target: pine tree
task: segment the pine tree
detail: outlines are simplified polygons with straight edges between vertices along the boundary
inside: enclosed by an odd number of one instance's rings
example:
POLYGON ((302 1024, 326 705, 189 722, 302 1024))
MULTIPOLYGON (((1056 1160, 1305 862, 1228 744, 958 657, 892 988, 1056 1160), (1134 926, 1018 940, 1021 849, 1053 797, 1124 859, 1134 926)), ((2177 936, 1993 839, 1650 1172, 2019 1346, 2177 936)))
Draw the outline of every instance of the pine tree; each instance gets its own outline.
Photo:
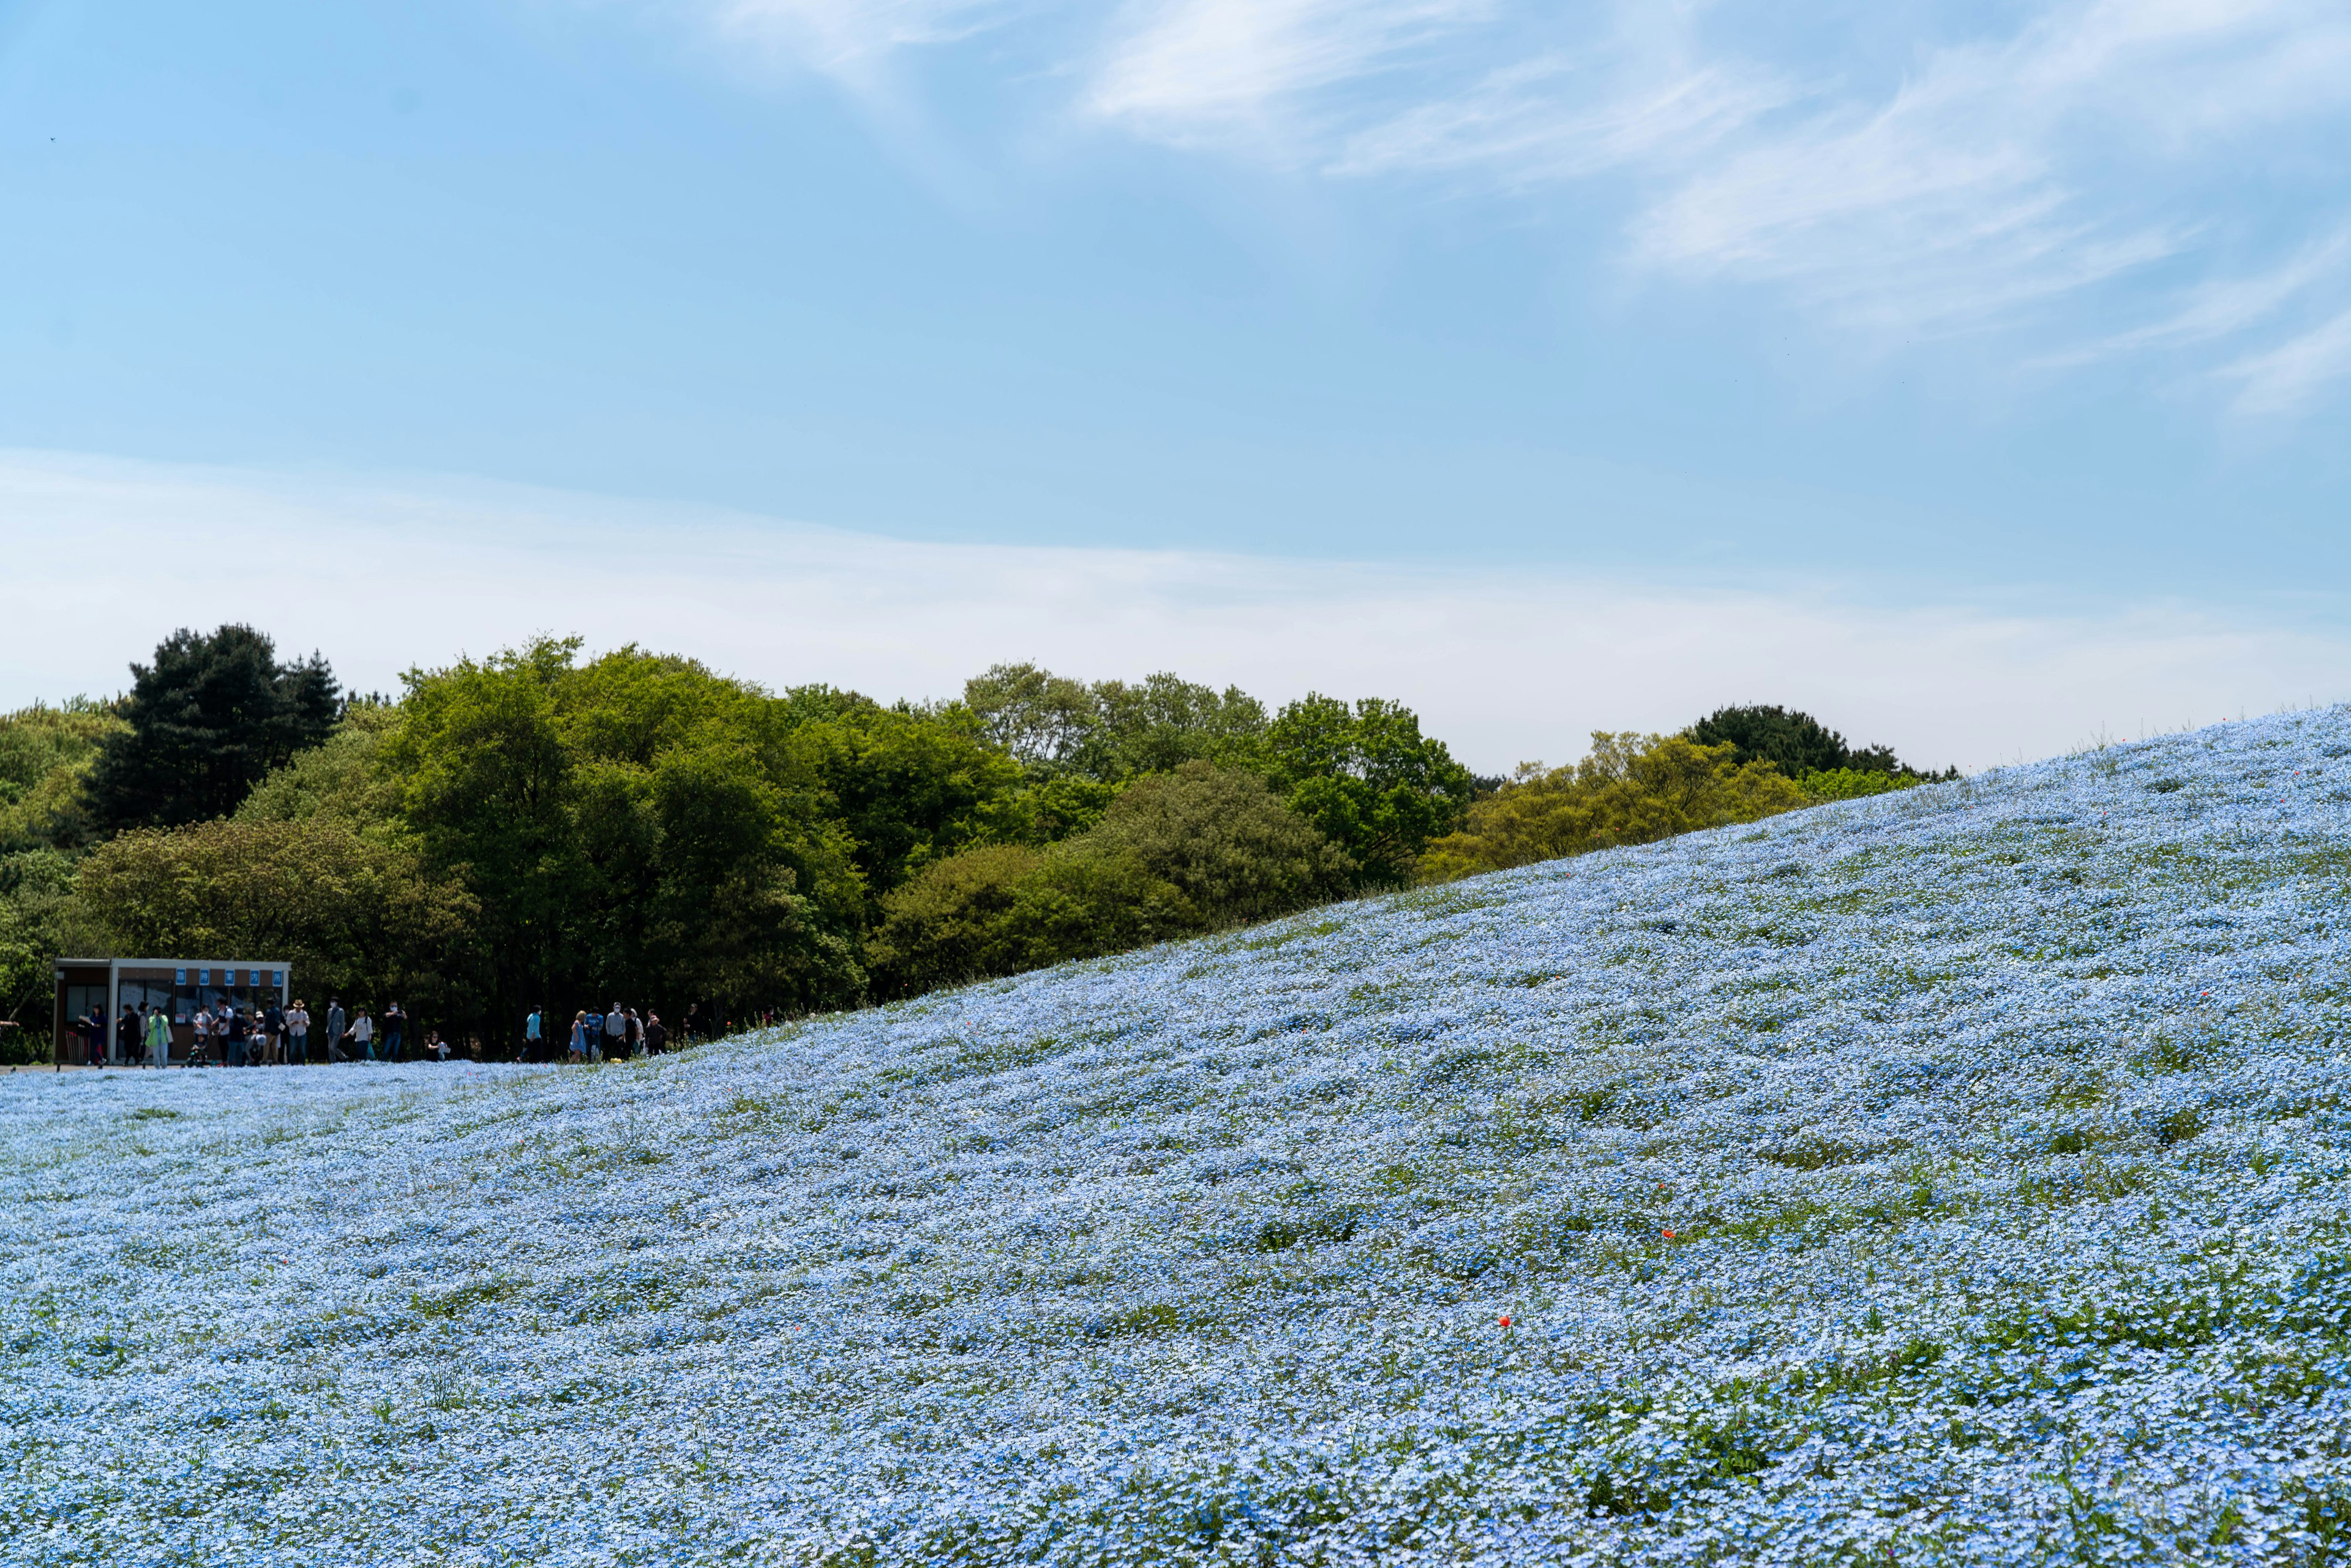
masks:
POLYGON ((132 664, 133 687, 119 709, 129 727, 108 737, 89 778, 89 793, 93 818, 105 830, 180 825, 228 816, 263 777, 298 752, 323 742, 339 716, 340 693, 328 664, 315 652, 307 661, 280 664, 271 639, 247 625, 225 625, 207 636, 182 628, 158 646, 152 665, 132 664))

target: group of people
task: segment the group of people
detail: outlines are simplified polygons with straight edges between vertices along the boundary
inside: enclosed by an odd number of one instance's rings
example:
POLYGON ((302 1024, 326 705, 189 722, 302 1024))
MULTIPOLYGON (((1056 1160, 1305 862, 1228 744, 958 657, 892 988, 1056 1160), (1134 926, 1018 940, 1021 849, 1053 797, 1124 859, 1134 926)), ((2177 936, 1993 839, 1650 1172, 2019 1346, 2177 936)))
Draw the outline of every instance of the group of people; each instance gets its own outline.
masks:
MULTIPOLYGON (((273 1001, 257 1008, 224 1001, 217 1011, 200 1004, 190 1019, 191 1041, 183 1067, 298 1065, 308 1063, 313 1019, 304 1000, 282 1008, 273 1001)), ((405 1061, 410 1020, 396 1001, 387 1007, 380 1022, 363 1006, 348 1015, 338 998, 331 998, 323 1019, 326 1061, 405 1061)), ((112 1031, 122 1063, 159 1067, 171 1065, 172 1021, 165 1009, 143 1004, 124 1006, 112 1031)), ((88 1018, 75 1020, 93 1063, 104 1061, 109 1030, 102 1009, 93 1008, 88 1018)), ((418 1044, 421 1058, 447 1061, 453 1048, 437 1030, 427 1030, 418 1044)))
MULTIPOLYGON (((664 1051, 671 1037, 658 1014, 647 1009, 643 1013, 615 1001, 609 1013, 580 1009, 571 1022, 564 1059, 568 1062, 600 1062, 611 1058, 641 1058, 664 1051)), ((534 1008, 525 1020, 525 1061, 553 1061, 554 1043, 549 1035, 543 1009, 534 1008)))

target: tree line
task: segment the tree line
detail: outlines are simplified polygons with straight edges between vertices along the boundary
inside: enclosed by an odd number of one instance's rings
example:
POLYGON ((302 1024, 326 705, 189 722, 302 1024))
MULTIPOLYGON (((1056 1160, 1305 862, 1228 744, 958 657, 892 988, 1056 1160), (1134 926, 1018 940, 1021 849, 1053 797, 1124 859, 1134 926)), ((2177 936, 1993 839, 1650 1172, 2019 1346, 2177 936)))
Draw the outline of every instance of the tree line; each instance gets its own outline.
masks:
POLYGON ((1137 683, 1075 681, 1026 664, 991 667, 948 701, 887 703, 820 685, 773 692, 637 646, 584 659, 579 639, 554 638, 404 676, 397 698, 344 692, 321 657, 288 662, 253 627, 174 632, 116 700, 37 706, 0 719, 0 999, 45 1047, 50 960, 60 953, 286 958, 305 991, 385 1002, 502 1054, 528 1008, 628 995, 677 1014, 833 1009, 1279 916, 1319 903, 1669 835, 1923 780, 1882 747, 1855 750, 1808 716, 1774 707, 1725 708, 1675 736, 1600 735, 1582 763, 1479 779, 1401 704, 1311 695, 1271 710, 1247 694, 1155 674, 1137 683))

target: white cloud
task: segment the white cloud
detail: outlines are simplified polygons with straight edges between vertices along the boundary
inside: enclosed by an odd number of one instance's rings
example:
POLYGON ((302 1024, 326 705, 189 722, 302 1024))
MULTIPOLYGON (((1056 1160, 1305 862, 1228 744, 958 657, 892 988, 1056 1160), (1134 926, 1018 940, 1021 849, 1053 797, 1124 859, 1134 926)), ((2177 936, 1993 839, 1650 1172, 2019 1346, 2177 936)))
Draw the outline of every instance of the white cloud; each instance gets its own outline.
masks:
POLYGON ((1665 269, 1787 283, 1816 308, 1895 332, 1978 324, 2099 283, 2186 247, 2196 214, 2164 210, 2165 164, 2204 163, 2231 132, 2294 110, 2351 104, 2351 74, 2325 84, 2302 67, 2308 51, 2338 57, 2351 46, 2351 18, 2297 0, 2241 3, 2099 4, 2053 7, 2006 41, 1938 48, 1882 100, 1845 97, 1733 150, 1657 200, 1635 226, 1639 256, 1665 269), (2118 178, 2116 164, 2139 165, 2138 180, 2118 178))
POLYGON ((2211 279, 2191 287, 2180 307, 2168 316, 2045 361, 2061 365, 2141 350, 2198 345, 2234 336, 2269 319, 2315 285, 2337 274, 2351 253, 2351 230, 2346 228, 2304 248, 2277 267, 2253 275, 2211 279))
POLYGON ((1163 0, 1126 32, 1092 88, 1092 104, 1140 134, 1186 145, 1206 141, 1346 176, 1443 176, 1516 192, 1622 171, 1637 176, 1627 258, 1635 270, 1696 281, 1741 281, 1777 287, 1819 315, 1889 338, 1994 326, 2210 242, 2229 203, 2209 182, 2253 138, 2314 129, 2351 110, 2351 13, 2331 0, 2060 0, 2000 35, 1918 41, 1907 68, 1881 80, 1834 54, 1774 61, 1722 42, 1741 18, 1757 50, 1787 32, 1734 5, 1621 4, 1576 14, 1590 25, 1571 43, 1530 51, 1528 42, 1579 25, 1524 5, 1332 4, 1328 0, 1163 0))
POLYGON ((2243 358, 2224 369, 2222 375, 2241 384, 2235 404, 2241 413, 2257 415, 2287 413, 2304 406, 2323 387, 2351 376, 2351 310, 2347 310, 2274 348, 2243 358))
POLYGON ((1671 728, 1727 701, 1786 701, 1921 762, 1976 767, 2060 751, 2101 733, 2116 736, 2351 695, 2351 636, 2266 615, 2231 619, 2162 604, 2060 612, 1767 590, 1705 591, 1562 570, 1466 570, 1138 551, 914 544, 728 514, 479 485, 371 485, 0 452, 0 540, 11 561, 12 634, 0 648, 0 706, 121 687, 127 665, 175 627, 250 618, 295 652, 321 648, 350 684, 389 690, 402 669, 490 651, 543 631, 584 632, 595 649, 636 640, 775 686, 820 680, 888 696, 946 695, 989 662, 1028 657, 1088 678, 1168 670, 1283 700, 1311 689, 1405 699, 1474 767, 1498 771, 1522 758, 1572 759, 1592 728, 1671 728))
POLYGON ((1663 158, 1684 157, 1720 141, 1793 97, 1782 81, 1716 66, 1698 67, 1656 80, 1627 85, 1594 102, 1572 90, 1582 67, 1572 57, 1553 55, 1492 72, 1465 94, 1419 105, 1351 137, 1331 167, 1337 173, 1359 175, 1402 171, 1485 169, 1517 185, 1575 178, 1663 158))
POLYGON ((1489 8, 1480 0, 1176 0, 1134 7, 1095 71, 1085 106, 1094 114, 1176 144, 1244 141, 1265 153, 1290 145, 1296 131, 1284 121, 1309 96, 1394 68, 1402 55, 1480 18, 1489 8))
POLYGON ((1013 0, 703 0, 694 7, 711 29, 730 45, 749 47, 864 88, 876 83, 890 55, 908 47, 953 42, 1002 21, 1013 10, 1013 0))

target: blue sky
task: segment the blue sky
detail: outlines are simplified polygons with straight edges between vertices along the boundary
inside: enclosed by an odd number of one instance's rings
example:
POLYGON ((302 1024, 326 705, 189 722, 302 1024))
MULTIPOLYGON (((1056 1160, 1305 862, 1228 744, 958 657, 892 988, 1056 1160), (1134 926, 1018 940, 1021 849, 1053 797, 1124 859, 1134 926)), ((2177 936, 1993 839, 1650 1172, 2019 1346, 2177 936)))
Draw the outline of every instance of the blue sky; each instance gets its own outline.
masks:
MULTIPOLYGON (((1518 5, 1473 0, 1151 0, 1092 6, 979 0, 350 0, 333 5, 0 0, 0 443, 28 465, 107 459, 259 483, 498 485, 635 506, 656 539, 664 507, 942 545, 1181 552, 1789 595, 1947 614, 2147 617, 2168 607, 2322 639, 2262 663, 2242 700, 2336 695, 2351 673, 2335 589, 2351 556, 2351 11, 2313 0, 2117 4, 1518 5)), ((78 678, 75 667, 18 662, 0 685, 78 678)), ((2045 714, 2051 734, 2129 719, 2068 708, 2045 714)), ((965 669, 1033 649, 941 648, 965 669)))

